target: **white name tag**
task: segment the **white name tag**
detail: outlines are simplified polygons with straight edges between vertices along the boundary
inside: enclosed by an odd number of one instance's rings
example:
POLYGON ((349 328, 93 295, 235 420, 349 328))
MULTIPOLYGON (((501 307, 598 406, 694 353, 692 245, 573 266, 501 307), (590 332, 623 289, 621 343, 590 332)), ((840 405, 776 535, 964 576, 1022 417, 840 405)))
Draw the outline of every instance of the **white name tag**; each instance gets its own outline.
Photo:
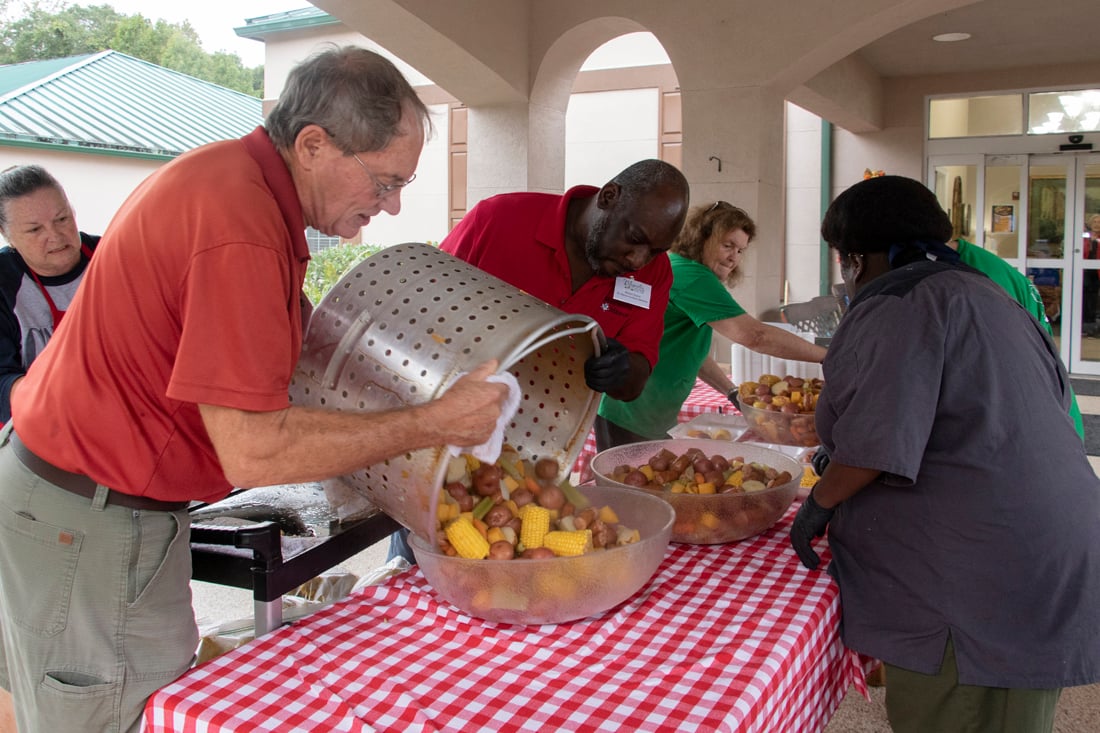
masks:
POLYGON ((648 309, 650 304, 651 288, 648 284, 628 277, 618 276, 616 280, 613 296, 615 300, 648 309))

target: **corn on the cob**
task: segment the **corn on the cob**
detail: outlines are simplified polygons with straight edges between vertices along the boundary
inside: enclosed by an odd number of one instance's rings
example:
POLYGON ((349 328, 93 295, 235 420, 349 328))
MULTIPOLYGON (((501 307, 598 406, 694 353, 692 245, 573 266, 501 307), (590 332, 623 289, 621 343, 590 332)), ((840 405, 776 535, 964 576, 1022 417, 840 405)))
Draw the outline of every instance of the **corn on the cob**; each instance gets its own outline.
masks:
POLYGON ((470 521, 460 518, 449 523, 446 527, 445 532, 447 539, 461 557, 471 559, 483 559, 489 554, 489 543, 474 526, 470 521))
POLYGON ((539 548, 544 546, 544 538, 549 530, 550 520, 550 512, 546 508, 533 504, 526 504, 521 511, 522 522, 520 540, 525 549, 539 548))
POLYGON ((812 488, 817 482, 819 478, 812 467, 808 466, 804 468, 803 475, 800 481, 800 488, 812 488))
POLYGON ((581 555, 592 548, 592 534, 589 529, 569 531, 549 531, 544 538, 544 546, 550 549, 557 556, 572 556, 581 555))

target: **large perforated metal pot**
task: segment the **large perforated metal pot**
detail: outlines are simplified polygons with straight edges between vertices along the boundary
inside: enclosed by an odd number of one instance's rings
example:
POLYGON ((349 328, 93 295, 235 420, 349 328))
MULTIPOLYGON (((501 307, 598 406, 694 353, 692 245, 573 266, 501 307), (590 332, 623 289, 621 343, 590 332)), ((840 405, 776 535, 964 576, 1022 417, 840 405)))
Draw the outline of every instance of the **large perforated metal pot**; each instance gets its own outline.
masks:
MULTIPOLYGON (((292 403, 350 411, 378 411, 422 403, 436 398, 456 377, 492 357, 515 376, 523 393, 519 408, 503 437, 525 458, 553 457, 566 474, 581 450, 595 417, 598 396, 585 385, 583 363, 599 350, 600 329, 592 318, 563 312, 428 244, 410 243, 389 248, 367 258, 350 270, 314 308, 305 336, 302 355, 290 387, 292 403)), ((445 446, 411 451, 336 480, 361 495, 421 537, 434 538, 436 495, 442 485, 448 459, 445 446)))

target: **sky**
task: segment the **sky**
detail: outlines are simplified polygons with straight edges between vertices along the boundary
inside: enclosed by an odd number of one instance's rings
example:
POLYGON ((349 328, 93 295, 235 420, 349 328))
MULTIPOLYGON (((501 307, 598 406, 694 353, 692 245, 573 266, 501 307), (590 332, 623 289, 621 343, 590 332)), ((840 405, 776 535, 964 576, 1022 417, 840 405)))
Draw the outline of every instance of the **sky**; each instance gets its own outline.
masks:
POLYGON ((109 5, 124 14, 140 14, 154 21, 161 19, 171 23, 188 20, 201 39, 204 50, 208 52, 224 51, 238 54, 247 68, 264 64, 263 43, 259 40, 240 38, 232 29, 246 25, 244 20, 274 13, 310 7, 308 0, 171 0, 80 0, 73 5, 109 5))

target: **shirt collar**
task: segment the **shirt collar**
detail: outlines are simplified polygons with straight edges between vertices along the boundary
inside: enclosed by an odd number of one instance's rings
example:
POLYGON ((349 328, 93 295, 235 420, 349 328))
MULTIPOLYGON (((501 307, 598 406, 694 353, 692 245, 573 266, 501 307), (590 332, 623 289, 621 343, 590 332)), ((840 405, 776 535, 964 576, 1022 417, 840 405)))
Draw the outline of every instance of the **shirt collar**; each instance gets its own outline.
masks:
POLYGON ((536 238, 539 243, 555 249, 564 249, 566 234, 565 230, 569 205, 573 199, 590 197, 595 195, 600 191, 596 186, 580 185, 571 188, 563 194, 555 209, 543 216, 536 231, 536 238))
POLYGON ((310 254, 305 235, 305 226, 300 201, 287 165, 262 126, 258 127, 241 139, 249 155, 257 162, 282 214, 291 238, 294 255, 301 261, 310 260, 310 254))

